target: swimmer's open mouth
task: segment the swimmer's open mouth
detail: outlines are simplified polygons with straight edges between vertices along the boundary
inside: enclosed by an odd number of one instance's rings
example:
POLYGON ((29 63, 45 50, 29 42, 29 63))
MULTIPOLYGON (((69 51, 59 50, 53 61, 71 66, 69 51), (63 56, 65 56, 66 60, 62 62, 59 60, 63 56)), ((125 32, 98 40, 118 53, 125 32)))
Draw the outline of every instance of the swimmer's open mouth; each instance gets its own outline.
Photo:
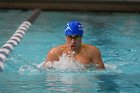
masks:
POLYGON ((75 45, 71 45, 72 48, 75 48, 77 46, 75 45))

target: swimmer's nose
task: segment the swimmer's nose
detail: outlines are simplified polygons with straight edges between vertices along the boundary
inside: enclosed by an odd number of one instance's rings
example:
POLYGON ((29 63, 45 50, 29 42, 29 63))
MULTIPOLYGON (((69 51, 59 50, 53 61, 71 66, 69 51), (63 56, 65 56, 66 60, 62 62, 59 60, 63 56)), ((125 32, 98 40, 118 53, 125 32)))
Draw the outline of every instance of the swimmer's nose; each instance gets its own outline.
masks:
POLYGON ((76 42, 75 38, 74 40, 73 38, 71 41, 72 44, 75 44, 76 42))

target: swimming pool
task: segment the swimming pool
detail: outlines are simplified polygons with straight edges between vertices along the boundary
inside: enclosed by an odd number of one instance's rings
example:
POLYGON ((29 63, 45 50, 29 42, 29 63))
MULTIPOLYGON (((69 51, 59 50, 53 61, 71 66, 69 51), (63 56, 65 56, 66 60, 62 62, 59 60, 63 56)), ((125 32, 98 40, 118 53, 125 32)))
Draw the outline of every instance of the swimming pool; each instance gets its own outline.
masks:
MULTIPOLYGON (((60 92, 65 93, 122 93, 139 93, 140 89, 140 69, 139 71, 140 63, 140 56, 139 58, 140 50, 140 31, 139 33, 140 27, 140 14, 134 13, 103 13, 81 12, 45 12, 44 10, 34 24, 30 28, 20 43, 9 56, 5 65, 4 71, 0 75, 0 93, 26 93, 56 93, 60 92), (98 71, 90 69, 86 70, 78 70, 74 71, 69 69, 67 70, 58 70, 54 69, 45 71, 37 68, 36 66, 45 60, 46 55, 51 48, 59 45, 65 43, 64 34, 63 36, 64 27, 67 22, 72 19, 76 19, 80 21, 84 26, 85 33, 83 38, 83 42, 97 46, 100 50, 102 54, 102 57, 106 67, 106 70, 102 71, 98 71)), ((0 35, 0 45, 2 46, 11 36, 15 31, 20 24, 31 14, 31 11, 9 10, 3 11, 2 9, 0 12, 0 30, 1 28, 0 35)))

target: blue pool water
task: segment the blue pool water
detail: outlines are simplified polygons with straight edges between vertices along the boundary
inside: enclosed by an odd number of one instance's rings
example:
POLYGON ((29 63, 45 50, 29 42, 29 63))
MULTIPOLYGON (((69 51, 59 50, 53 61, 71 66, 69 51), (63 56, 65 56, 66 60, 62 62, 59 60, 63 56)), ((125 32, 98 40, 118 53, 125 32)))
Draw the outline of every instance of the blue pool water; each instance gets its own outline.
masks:
MULTIPOLYGON (((30 28, 20 43, 9 56, 6 61, 4 71, 0 73, 0 93, 59 93, 57 92, 66 93, 139 93, 140 91, 140 56, 139 57, 140 51, 140 14, 134 13, 103 13, 81 12, 46 12, 44 11, 30 28), (90 69, 84 70, 61 69, 61 70, 56 69, 46 70, 38 69, 37 66, 44 61, 46 56, 48 52, 51 48, 65 43, 65 38, 63 34, 64 27, 66 23, 72 19, 76 19, 80 21, 84 26, 85 33, 83 38, 83 42, 89 44, 94 45, 99 48, 102 54, 102 58, 106 67, 106 70, 98 71, 90 69)), ((9 39, 23 21, 31 15, 31 11, 9 10, 0 10, 0 45, 1 46, 9 39)))

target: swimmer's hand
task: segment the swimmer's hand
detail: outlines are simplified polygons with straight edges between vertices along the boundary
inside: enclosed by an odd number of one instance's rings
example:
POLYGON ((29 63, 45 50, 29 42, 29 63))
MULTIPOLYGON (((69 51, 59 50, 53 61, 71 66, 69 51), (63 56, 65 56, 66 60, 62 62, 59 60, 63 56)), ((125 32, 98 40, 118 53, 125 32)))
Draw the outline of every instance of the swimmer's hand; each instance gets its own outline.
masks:
POLYGON ((48 61, 50 62, 45 62, 43 66, 45 67, 43 68, 48 68, 49 69, 53 68, 53 66, 52 62, 48 61))

